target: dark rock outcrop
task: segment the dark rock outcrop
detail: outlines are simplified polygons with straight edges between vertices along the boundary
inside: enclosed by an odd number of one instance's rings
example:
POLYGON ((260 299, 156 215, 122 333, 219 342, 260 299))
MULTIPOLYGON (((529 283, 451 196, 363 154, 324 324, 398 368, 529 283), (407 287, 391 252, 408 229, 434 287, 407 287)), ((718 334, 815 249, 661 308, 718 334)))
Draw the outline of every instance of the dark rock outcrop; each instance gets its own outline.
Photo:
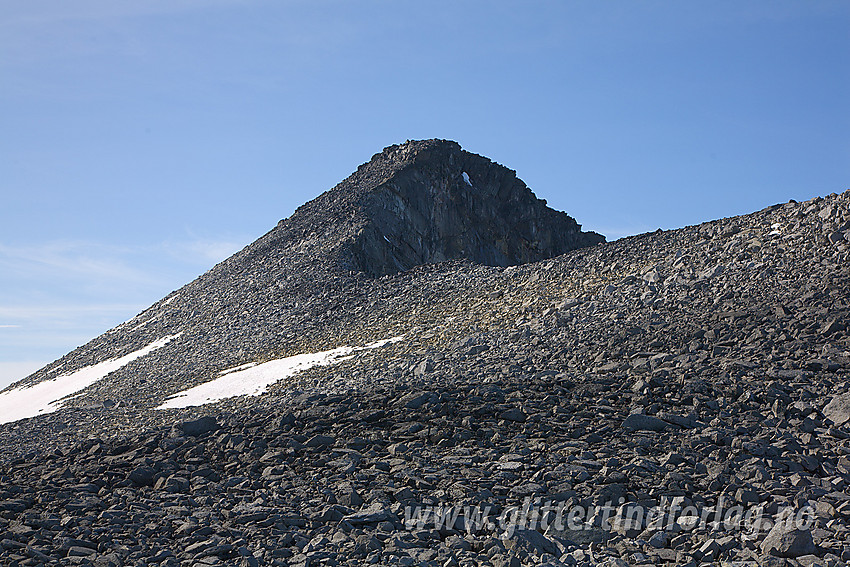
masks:
POLYGON ((548 208, 544 201, 538 200, 514 172, 483 157, 464 151, 454 142, 430 140, 389 147, 373 158, 366 168, 388 169, 393 173, 373 187, 366 185, 360 205, 366 222, 348 247, 359 270, 375 275, 404 271, 418 265, 464 258, 484 265, 507 266, 542 260, 604 241, 601 235, 581 231, 581 227, 569 215, 548 208))
MULTIPOLYGON (((337 269, 360 271, 373 276, 391 274, 424 264, 463 259, 484 265, 507 266, 542 260, 605 241, 604 236, 591 232, 582 232, 579 224, 565 213, 548 208, 511 170, 484 157, 465 151, 455 142, 443 140, 424 140, 387 147, 337 186, 301 207, 251 248, 265 255, 270 247, 295 247, 314 260, 330 260, 337 269)), ((246 259, 254 256, 256 252, 247 251, 246 259)))

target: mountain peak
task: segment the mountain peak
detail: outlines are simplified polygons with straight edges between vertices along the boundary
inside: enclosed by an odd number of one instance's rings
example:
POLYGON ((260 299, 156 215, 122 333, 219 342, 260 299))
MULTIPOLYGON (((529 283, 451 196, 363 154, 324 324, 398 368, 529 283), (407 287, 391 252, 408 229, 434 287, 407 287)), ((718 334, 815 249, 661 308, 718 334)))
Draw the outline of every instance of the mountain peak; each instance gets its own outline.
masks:
MULTIPOLYGON (((43 390, 56 390, 55 379, 66 381, 69 392, 87 388, 87 399, 68 398, 57 405, 23 412, 28 415, 80 403, 109 402, 118 391, 159 403, 176 390, 204 381, 226 369, 333 344, 342 339, 351 344, 371 344, 373 333, 383 340, 406 332, 410 322, 381 316, 373 295, 400 278, 378 279, 422 265, 461 260, 488 266, 504 266, 537 261, 605 240, 601 235, 583 232, 568 214, 549 209, 511 170, 444 140, 424 140, 389 146, 332 189, 305 204, 264 236, 132 319, 31 375, 16 395, 31 396, 43 390), (351 309, 370 316, 368 332, 363 322, 351 326, 342 314, 351 309), (27 389, 38 383, 47 384, 38 390, 27 389)), ((6 397, 6 407, 15 407, 18 398, 6 397)), ((476 270, 473 266, 463 266, 468 274, 476 270)))
POLYGON ((479 155, 465 151, 455 141, 430 139, 388 146, 334 188, 301 207, 277 226, 278 236, 290 243, 294 240, 319 238, 316 242, 322 249, 336 248, 338 264, 346 269, 377 275, 396 273, 423 264, 462 259, 486 265, 505 266, 541 260, 604 241, 604 237, 593 232, 582 232, 579 224, 565 213, 548 208, 511 170, 479 155))

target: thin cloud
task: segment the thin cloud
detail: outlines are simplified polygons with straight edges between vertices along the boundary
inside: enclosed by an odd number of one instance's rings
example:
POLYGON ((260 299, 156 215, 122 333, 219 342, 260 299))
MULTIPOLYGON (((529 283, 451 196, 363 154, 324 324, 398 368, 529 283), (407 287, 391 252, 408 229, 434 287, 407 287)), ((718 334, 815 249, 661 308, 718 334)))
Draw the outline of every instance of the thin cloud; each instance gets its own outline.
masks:
POLYGON ((238 238, 212 239, 191 237, 185 240, 171 240, 142 246, 119 246, 87 241, 51 241, 35 245, 13 246, 0 244, 0 273, 5 274, 1 279, 42 278, 48 276, 62 279, 79 278, 94 282, 132 282, 134 286, 145 285, 159 285, 164 283, 162 274, 174 270, 173 260, 180 265, 210 267, 241 249, 247 241, 238 238))
POLYGON ((199 239, 180 242, 170 242, 162 244, 164 250, 176 259, 196 264, 212 265, 225 259, 241 249, 246 245, 243 241, 231 240, 199 239))
MULTIPOLYGON (((29 70, 32 65, 46 65, 64 61, 77 63, 80 59, 118 54, 135 59, 143 59, 149 55, 149 48, 135 31, 135 27, 146 19, 159 17, 170 18, 186 15, 191 18, 200 13, 242 4, 242 0, 155 0, 140 2, 101 0, 84 0, 72 2, 56 2, 41 0, 32 0, 27 2, 5 3, 3 17, 0 21, 0 67, 29 70)), ((30 82, 30 74, 26 73, 9 84, 21 95, 41 94, 48 85, 30 82)), ((62 99, 69 97, 67 92, 62 99)), ((67 64, 59 68, 68 68, 67 64)))
MULTIPOLYGON (((82 304, 78 305, 60 304, 51 306, 37 305, 0 305, 0 317, 17 319, 72 318, 80 316, 89 316, 93 314, 112 314, 133 311, 138 312, 145 308, 145 305, 137 304, 82 304)), ((0 328, 22 327, 22 325, 4 324, 0 328)))
POLYGON ((4 291, 0 308, 0 329, 4 334, 0 345, 0 361, 13 358, 43 359, 60 355, 134 316, 162 297, 241 248, 250 239, 224 238, 206 238, 190 234, 183 238, 132 246, 79 240, 73 241, 64 240, 22 245, 0 244, 0 286, 4 291))
POLYGON ((155 283, 159 280, 149 272, 136 268, 124 258, 134 255, 131 249, 82 242, 54 241, 43 244, 17 247, 0 245, 0 268, 7 276, 3 279, 18 278, 60 277, 60 279, 81 278, 94 282, 101 281, 132 281, 136 283, 155 283))

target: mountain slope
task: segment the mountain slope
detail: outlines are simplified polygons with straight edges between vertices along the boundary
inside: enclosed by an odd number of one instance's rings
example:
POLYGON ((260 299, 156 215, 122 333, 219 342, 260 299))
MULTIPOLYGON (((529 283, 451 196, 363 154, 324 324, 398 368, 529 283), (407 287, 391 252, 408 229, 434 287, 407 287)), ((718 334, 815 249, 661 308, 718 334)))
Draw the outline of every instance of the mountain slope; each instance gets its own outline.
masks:
MULTIPOLYGON (((302 207, 261 238, 126 323, 97 338, 10 388, 51 380, 67 381, 68 375, 107 360, 124 357, 168 337, 170 344, 89 384, 85 395, 64 404, 74 406, 117 401, 115 391, 141 408, 158 405, 168 396, 213 378, 220 372, 241 365, 348 344, 363 345, 375 333, 350 325, 348 310, 368 301, 359 290, 373 285, 372 278, 404 271, 421 264, 461 259, 488 265, 505 266, 548 258, 570 250, 603 242, 604 236, 584 231, 569 215, 547 208, 511 170, 464 150, 455 142, 428 139, 385 148, 343 182, 302 207)), ((20 400, 7 396, 7 404, 18 405, 20 400)), ((41 412, 63 405, 54 404, 41 412)))
POLYGON ((544 260, 506 268, 453 260, 374 278, 350 269, 358 255, 336 255, 322 270, 350 277, 280 280, 285 288, 305 290, 287 305, 257 279, 257 264, 277 277, 275 245, 246 264, 227 260, 190 288, 226 290, 192 302, 210 323, 200 327, 217 349, 178 349, 194 331, 176 323, 188 320, 186 287, 126 326, 142 333, 132 353, 162 337, 185 333, 126 365, 120 381, 111 374, 87 389, 72 409, 0 426, 5 471, 0 478, 0 543, 7 557, 24 565, 62 556, 67 563, 189 565, 604 565, 745 562, 776 565, 840 565, 850 559, 850 339, 846 325, 850 311, 850 192, 802 203, 775 205, 753 214, 581 248, 544 260), (182 409, 153 410, 180 387, 210 382, 224 368, 343 347, 358 347, 271 385, 264 395, 227 398, 217 403, 182 409), (290 337, 281 352, 251 360, 271 335, 290 337), (455 507, 460 517, 447 526, 439 504, 455 507), (734 525, 736 510, 764 522, 734 525), (789 511, 804 522, 771 525, 789 511), (555 521, 563 511, 577 511, 574 524, 555 521), (144 377, 146 389, 117 389, 144 377), (493 525, 474 521, 485 512, 493 525), (283 329, 263 329, 272 320, 283 329))

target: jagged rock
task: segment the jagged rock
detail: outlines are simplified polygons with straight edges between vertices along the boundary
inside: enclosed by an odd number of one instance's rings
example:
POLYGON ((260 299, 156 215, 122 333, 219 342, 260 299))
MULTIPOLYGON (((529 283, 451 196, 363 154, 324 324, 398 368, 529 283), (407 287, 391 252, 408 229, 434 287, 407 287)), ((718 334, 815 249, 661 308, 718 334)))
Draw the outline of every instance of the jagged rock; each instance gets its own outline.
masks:
POLYGON ((326 435, 315 435, 306 441, 306 447, 325 447, 334 445, 335 441, 336 441, 334 437, 326 435))
POLYGON ((383 522, 397 519, 389 510, 379 503, 374 503, 368 508, 344 517, 344 521, 352 525, 369 524, 377 524, 383 522))
POLYGON ((422 392, 420 393, 412 393, 405 396, 400 401, 406 408, 414 410, 420 409, 424 404, 432 400, 435 394, 428 392, 422 392))
POLYGON ((430 262, 465 258, 481 264, 504 266, 549 258, 576 248, 601 242, 603 238, 593 233, 582 233, 578 224, 566 215, 546 208, 545 203, 536 199, 515 173, 484 158, 464 151, 454 142, 430 140, 389 147, 336 189, 348 191, 352 189, 361 200, 364 222, 350 248, 362 271, 377 274, 392 273, 430 262))
POLYGON ((510 538, 506 540, 505 545, 509 550, 527 555, 531 553, 538 555, 545 553, 553 555, 557 554, 559 550, 556 544, 537 531, 525 529, 519 529, 514 531, 510 538))
POLYGON ((499 414, 499 418, 502 419, 515 422, 525 422, 527 417, 525 413, 519 408, 511 408, 499 414))
POLYGON ((135 468, 131 471, 128 477, 131 482, 137 486, 149 486, 153 484, 157 473, 152 467, 144 466, 135 468))

